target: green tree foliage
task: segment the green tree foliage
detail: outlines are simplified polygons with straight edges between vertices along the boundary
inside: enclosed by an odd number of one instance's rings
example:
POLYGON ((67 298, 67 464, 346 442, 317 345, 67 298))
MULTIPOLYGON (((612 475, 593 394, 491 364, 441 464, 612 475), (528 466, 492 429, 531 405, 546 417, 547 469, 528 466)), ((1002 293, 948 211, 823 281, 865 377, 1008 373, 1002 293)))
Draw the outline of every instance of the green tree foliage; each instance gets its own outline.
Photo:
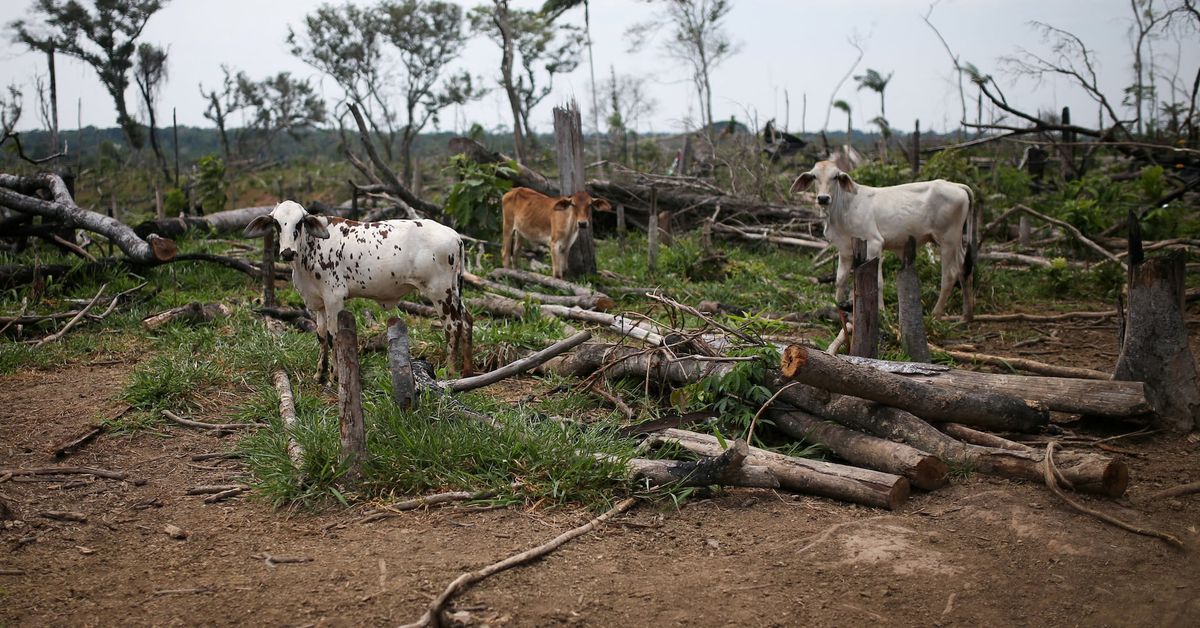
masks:
POLYGON ((293 78, 289 72, 282 72, 261 81, 251 81, 241 72, 237 77, 240 102, 252 113, 249 127, 261 150, 269 146, 280 133, 286 133, 294 138, 304 131, 314 128, 324 121, 326 114, 325 104, 308 80, 293 78))
POLYGON ((885 90, 895 72, 890 73, 885 77, 877 71, 873 69, 867 69, 863 75, 854 75, 854 79, 858 84, 858 90, 869 89, 879 94, 881 108, 880 117, 886 118, 885 95, 885 90))
POLYGON ((168 76, 167 65, 167 50, 148 43, 138 44, 135 60, 134 78, 147 112, 150 142, 165 179, 170 179, 170 174, 165 157, 158 141, 155 109, 162 87, 168 76))
POLYGON ((117 111, 117 120, 132 147, 139 149, 144 145, 140 127, 128 112, 125 97, 137 47, 136 42, 149 19, 164 6, 166 0, 91 0, 90 7, 76 0, 37 0, 33 7, 35 16, 41 21, 16 20, 9 25, 15 32, 17 40, 32 47, 50 40, 57 51, 82 60, 93 68, 113 100, 117 111))
POLYGON ((197 166, 198 174, 196 186, 197 201, 206 214, 224 210, 227 202, 226 183, 225 178, 226 170, 225 163, 217 155, 206 155, 198 161, 197 166))
POLYGON ((512 188, 511 178, 517 174, 517 164, 511 161, 493 164, 480 164, 462 154, 451 157, 451 168, 458 180, 449 190, 446 200, 446 212, 453 220, 456 228, 482 239, 495 240, 501 229, 501 200, 504 194, 512 188))
POLYGON ((514 133, 519 160, 523 158, 524 138, 534 136, 529 121, 531 111, 552 92, 554 75, 572 72, 578 65, 583 39, 578 28, 568 25, 554 24, 548 16, 539 12, 509 9, 507 0, 493 0, 493 6, 478 6, 471 10, 470 17, 473 28, 486 36, 502 49, 500 84, 508 96, 514 117, 514 133))

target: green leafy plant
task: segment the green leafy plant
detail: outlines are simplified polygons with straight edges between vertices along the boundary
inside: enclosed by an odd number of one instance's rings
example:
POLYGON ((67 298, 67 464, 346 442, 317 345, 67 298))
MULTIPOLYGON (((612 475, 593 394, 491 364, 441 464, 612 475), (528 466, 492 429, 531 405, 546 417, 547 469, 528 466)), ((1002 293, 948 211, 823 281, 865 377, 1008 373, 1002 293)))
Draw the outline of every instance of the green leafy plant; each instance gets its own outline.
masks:
POLYGON ((197 162, 198 176, 196 184, 197 201, 207 214, 225 209, 227 199, 225 177, 226 170, 223 160, 217 156, 209 154, 203 157, 197 162))
POLYGON ((855 169, 852 175, 855 181, 864 185, 873 186, 889 186, 907 183, 910 179, 911 169, 897 164, 874 162, 868 162, 855 169))
POLYGON ((450 166, 458 180, 449 190, 446 201, 446 212, 453 218, 456 228, 483 239, 495 239, 501 228, 501 200, 504 194, 512 188, 511 178, 517 174, 518 165, 511 161, 492 164, 479 164, 462 154, 451 157, 450 166))

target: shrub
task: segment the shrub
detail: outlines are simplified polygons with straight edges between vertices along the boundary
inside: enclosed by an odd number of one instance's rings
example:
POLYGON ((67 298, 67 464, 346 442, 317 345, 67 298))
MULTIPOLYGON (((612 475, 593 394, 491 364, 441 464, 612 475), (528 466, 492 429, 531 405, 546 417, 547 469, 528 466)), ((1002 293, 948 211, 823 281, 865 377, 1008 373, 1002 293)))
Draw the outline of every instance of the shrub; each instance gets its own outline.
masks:
POLYGON ((504 194, 512 188, 512 182, 507 178, 516 175, 518 166, 512 161, 493 164, 479 164, 462 154, 451 157, 450 163, 458 181, 449 190, 446 202, 448 215, 453 219, 456 228, 482 239, 495 239, 501 228, 501 200, 504 194))

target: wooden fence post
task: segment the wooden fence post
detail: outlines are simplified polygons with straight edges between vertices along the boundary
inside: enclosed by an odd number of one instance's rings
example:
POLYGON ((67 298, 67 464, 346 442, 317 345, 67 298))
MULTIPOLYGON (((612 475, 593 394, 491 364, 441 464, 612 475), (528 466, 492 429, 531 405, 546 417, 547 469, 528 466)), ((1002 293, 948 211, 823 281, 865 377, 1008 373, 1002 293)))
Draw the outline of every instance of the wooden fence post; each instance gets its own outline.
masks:
POLYGON ((263 303, 264 307, 272 308, 276 306, 274 261, 275 257, 275 229, 268 229, 263 237, 262 271, 263 303))
POLYGON ((648 235, 648 273, 652 275, 656 272, 658 247, 658 231, 657 191, 656 187, 651 187, 650 196, 650 210, 648 216, 647 237, 648 235))
POLYGON ((340 453, 338 462, 346 466, 344 481, 351 485, 361 478, 362 465, 366 455, 366 445, 364 421, 361 399, 361 387, 355 317, 351 312, 344 310, 338 314, 335 340, 336 364, 339 382, 340 453))
MULTIPOLYGON (((573 100, 564 107, 555 107, 553 111, 560 180, 560 193, 565 197, 585 190, 585 167, 581 119, 578 106, 573 100)), ((579 233, 568 255, 567 276, 578 277, 596 273, 594 242, 589 222, 578 222, 579 233)))
POLYGON ((902 267, 897 276, 896 284, 898 295, 898 311, 902 342, 910 359, 916 362, 931 363, 931 356, 927 342, 927 337, 923 322, 923 310, 921 302, 919 277, 915 265, 917 247, 915 238, 910 237, 903 252, 902 267))
POLYGON ((919 177, 920 164, 920 123, 918 118, 915 122, 914 131, 912 137, 911 170, 911 176, 914 181, 919 177))
POLYGON ((415 384, 411 360, 407 327, 403 320, 398 317, 393 317, 388 320, 387 336, 388 344, 388 360, 392 377, 393 397, 397 405, 403 409, 409 410, 416 409, 419 397, 415 384))
POLYGON ((879 287, 878 283, 879 257, 866 260, 866 241, 855 238, 854 246, 853 332, 849 353, 856 356, 872 358, 876 355, 879 337, 879 287))

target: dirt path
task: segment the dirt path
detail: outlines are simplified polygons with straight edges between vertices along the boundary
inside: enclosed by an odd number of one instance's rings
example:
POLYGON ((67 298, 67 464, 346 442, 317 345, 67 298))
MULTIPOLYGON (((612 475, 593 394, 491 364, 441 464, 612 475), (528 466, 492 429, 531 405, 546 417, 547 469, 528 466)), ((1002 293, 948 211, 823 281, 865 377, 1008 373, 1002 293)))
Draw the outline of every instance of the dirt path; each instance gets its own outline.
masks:
MULTIPOLYGON (((934 494, 917 494, 901 512, 891 513, 772 491, 736 490, 675 509, 647 505, 531 566, 498 575, 453 601, 467 623, 498 625, 860 625, 878 622, 893 625, 1197 625, 1200 621, 1200 563, 1192 549, 1200 542, 1200 495, 1138 505, 1138 495, 1200 478, 1200 442, 1165 437, 1122 445, 1132 450, 1130 500, 1087 501, 1116 514, 1174 532, 1190 545, 1180 553, 1153 539, 1134 536, 1068 510, 1042 487, 974 475, 934 494)), ((0 625, 391 625, 415 619, 432 596, 456 575, 547 539, 590 516, 581 511, 432 511, 361 525, 351 513, 310 514, 282 512, 249 498, 209 506, 184 492, 191 486, 229 482, 239 471, 231 462, 190 462, 192 454, 229 449, 226 439, 166 427, 164 432, 102 438, 66 461, 127 471, 147 482, 7 482, 0 485, 0 496, 17 508, 19 523, 0 520, 0 625), (54 509, 83 512, 87 523, 59 522, 38 515, 54 509), (269 565, 261 556, 312 558, 310 562, 269 565), (186 540, 172 540, 163 530, 168 523, 190 532, 186 540)), ((109 365, 0 377, 0 467, 53 464, 48 451, 121 405, 115 401, 129 367, 109 365)), ((1077 364, 1104 367, 1104 356, 1073 360, 1077 364)))

